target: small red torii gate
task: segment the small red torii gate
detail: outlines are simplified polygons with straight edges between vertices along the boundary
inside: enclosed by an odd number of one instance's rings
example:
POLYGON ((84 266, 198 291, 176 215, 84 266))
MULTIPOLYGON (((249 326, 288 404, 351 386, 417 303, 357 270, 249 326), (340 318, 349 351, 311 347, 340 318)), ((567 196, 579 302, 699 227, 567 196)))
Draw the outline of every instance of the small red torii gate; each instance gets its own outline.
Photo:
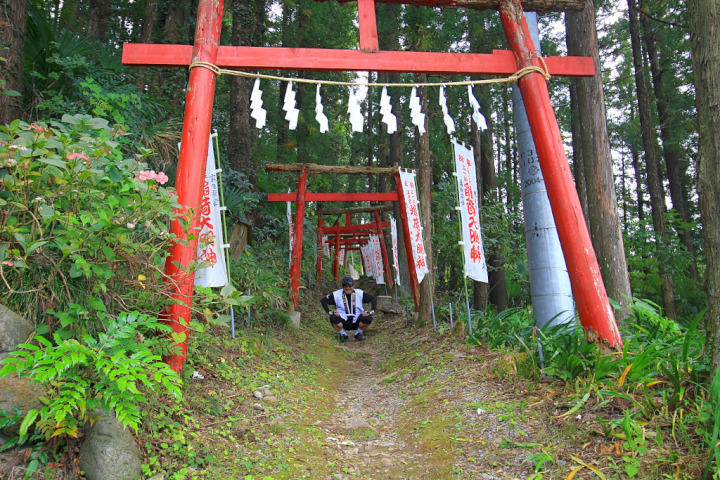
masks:
MULTIPOLYGON (((398 202, 405 246, 410 273, 410 281, 416 308, 419 306, 419 288, 411 246, 410 231, 405 206, 405 202, 399 167, 386 168, 380 167, 334 166, 311 164, 268 164, 265 170, 281 172, 298 172, 298 186, 296 192, 286 193, 268 193, 268 201, 273 202, 291 201, 296 203, 290 273, 291 281, 291 298, 295 307, 299 306, 299 294, 305 209, 305 202, 310 201, 371 201, 380 202, 387 201, 398 202), (397 190, 391 192, 338 193, 315 193, 307 190, 307 173, 370 175, 392 175, 397 190)), ((335 233, 335 261, 333 267, 333 275, 337 278, 337 256, 339 251, 340 237, 339 233, 356 233, 369 230, 381 236, 383 224, 380 220, 378 208, 370 209, 358 208, 342 212, 346 215, 346 226, 323 227, 322 214, 318 217, 318 246, 321 242, 322 231, 335 233), (362 225, 351 225, 350 215, 362 211, 374 211, 374 223, 362 225)), ((381 244, 384 269, 392 284, 391 274, 386 247, 383 240, 381 244)), ((320 273, 321 269, 319 263, 316 267, 320 273)))
MULTIPOLYGON (((178 218, 171 223, 170 232, 177 240, 171 245, 165 268, 170 294, 176 300, 161 316, 176 332, 185 335, 185 341, 178 342, 179 352, 166 360, 175 371, 182 369, 187 349, 187 328, 191 315, 194 274, 189 268, 196 258, 199 215, 189 213, 199 211, 211 123, 217 73, 216 67, 244 69, 411 72, 480 75, 511 75, 526 67, 546 68, 549 75, 592 76, 595 72, 592 59, 584 57, 550 57, 542 60, 538 57, 525 20, 521 0, 357 0, 359 17, 360 50, 219 46, 224 0, 199 0, 194 45, 124 44, 122 60, 125 65, 148 66, 192 66, 187 89, 184 120, 175 186, 178 194, 178 218), (496 51, 491 54, 380 51, 375 14, 375 1, 423 6, 459 6, 476 9, 499 9, 508 45, 513 52, 496 51)), ((564 149, 561 134, 552 108, 545 78, 538 72, 530 72, 517 81, 527 112, 565 260, 583 327, 614 348, 622 347, 622 340, 610 305, 564 149)), ((523 0, 528 10, 578 11, 583 9, 584 0, 523 0)), ((359 200, 356 194, 347 200, 359 200)))

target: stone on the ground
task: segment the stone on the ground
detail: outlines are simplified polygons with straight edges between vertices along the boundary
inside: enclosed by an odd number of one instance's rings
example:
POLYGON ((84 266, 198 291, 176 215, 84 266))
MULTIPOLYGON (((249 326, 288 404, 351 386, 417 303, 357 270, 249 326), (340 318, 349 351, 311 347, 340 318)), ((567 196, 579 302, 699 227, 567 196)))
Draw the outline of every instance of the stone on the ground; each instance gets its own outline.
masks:
POLYGON ((296 326, 300 327, 301 313, 298 311, 289 311, 288 314, 290 318, 291 323, 296 326))
POLYGON ((35 329, 33 324, 21 316, 4 306, 0 304, 0 358, 6 356, 8 352, 14 350, 17 345, 27 342, 32 335, 35 329))
POLYGON ((382 311, 380 312, 399 315, 404 313, 404 309, 402 305, 393 302, 393 298, 389 296, 377 296, 377 310, 382 311))
POLYGON ((87 480, 132 480, 141 478, 142 473, 141 454, 129 429, 122 427, 114 415, 110 416, 102 412, 95 412, 99 417, 92 426, 88 423, 85 427, 86 438, 80 449, 80 466, 87 480))
MULTIPOLYGON (((13 414, 15 408, 21 409, 23 415, 32 409, 40 409, 44 405, 40 402, 39 398, 47 393, 43 387, 31 384, 28 377, 19 377, 13 374, 1 379, 0 380, 0 410, 4 410, 11 414, 13 414)), ((2 430, 2 434, 11 435, 17 433, 21 423, 20 419, 15 424, 2 430)))

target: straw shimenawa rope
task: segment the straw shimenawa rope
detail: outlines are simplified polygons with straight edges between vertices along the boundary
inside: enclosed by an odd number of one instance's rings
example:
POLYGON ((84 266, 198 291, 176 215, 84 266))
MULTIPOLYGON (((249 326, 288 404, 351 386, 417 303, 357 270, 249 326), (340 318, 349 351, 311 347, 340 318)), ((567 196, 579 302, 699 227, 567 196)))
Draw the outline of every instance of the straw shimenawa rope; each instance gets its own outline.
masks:
POLYGON ((490 79, 458 81, 454 82, 398 83, 380 83, 358 82, 349 82, 285 77, 253 73, 241 71, 224 69, 208 62, 194 62, 190 64, 189 69, 200 67, 206 68, 212 71, 217 75, 224 74, 249 78, 253 78, 313 84, 349 86, 405 87, 417 87, 424 86, 428 87, 439 86, 457 86, 481 84, 502 83, 517 83, 521 78, 530 73, 536 72, 541 74, 548 82, 551 78, 546 63, 542 57, 538 57, 543 65, 544 69, 536 66, 530 66, 522 68, 509 77, 490 79))

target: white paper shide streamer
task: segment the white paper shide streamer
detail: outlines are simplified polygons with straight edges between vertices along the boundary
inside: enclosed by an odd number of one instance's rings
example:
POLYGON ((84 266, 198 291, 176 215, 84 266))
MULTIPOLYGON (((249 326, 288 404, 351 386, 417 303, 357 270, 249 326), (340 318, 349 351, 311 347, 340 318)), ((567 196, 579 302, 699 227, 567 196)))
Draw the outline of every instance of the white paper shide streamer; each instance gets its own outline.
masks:
POLYGON ((318 83, 316 91, 316 108, 315 106, 316 117, 315 118, 319 125, 319 129, 321 133, 326 133, 329 129, 329 124, 327 116, 324 113, 324 108, 322 104, 322 99, 320 93, 320 89, 321 85, 318 83))
POLYGON ((251 96, 251 105, 250 103, 251 113, 250 117, 256 119, 256 128, 261 128, 266 124, 267 111, 262 107, 263 103, 262 98, 262 91, 260 88, 260 80, 258 77, 255 81, 251 96))
POLYGON ((289 81, 284 98, 283 110, 286 111, 285 119, 289 121, 289 126, 287 127, 291 130, 296 130, 299 114, 299 109, 296 108, 296 93, 293 89, 293 82, 289 81))
POLYGON ((480 105, 478 101, 474 95, 472 85, 468 85, 468 96, 470 104, 473 108, 473 112, 472 117, 476 123, 479 129, 483 130, 487 129, 486 119, 480 111, 480 105))
POLYGON ((425 115, 422 111, 419 97, 417 95, 417 87, 413 87, 411 92, 410 105, 411 115, 411 119, 412 123, 416 126, 421 134, 425 134, 425 115))
POLYGON ((439 97, 439 102, 443 115, 444 122, 446 126, 447 132, 448 134, 452 134, 455 130, 455 126, 454 121, 449 114, 447 105, 447 101, 445 95, 444 86, 440 86, 439 97))
POLYGON ((212 135, 209 142, 207 161, 202 193, 200 227, 197 256, 198 261, 206 262, 208 265, 196 271, 194 282, 195 286, 212 287, 221 287, 228 284, 228 278, 225 261, 220 201, 217 174, 220 170, 216 169, 212 135))
POLYGON ((459 243, 463 246, 465 262, 465 275, 477 281, 488 283, 488 274, 483 247, 482 236, 479 214, 479 206, 474 154, 472 150, 462 145, 453 142, 458 186, 463 237, 463 241, 459 243))
POLYGON ((363 115, 361 111, 360 102, 352 86, 349 88, 348 111, 349 117, 353 132, 362 132, 364 125, 364 119, 363 115))
POLYGON ((387 87, 383 87, 380 102, 380 113, 382 117, 381 121, 387 125, 387 133, 390 134, 397 132, 397 120, 396 116, 392 112, 392 106, 390 102, 391 99, 387 92, 387 87))
POLYGON ((392 242, 393 254, 393 258, 395 270, 395 279, 398 285, 400 285, 400 271, 399 260, 398 243, 397 224, 394 218, 391 217, 390 220, 391 226, 392 242))
POLYGON ((418 205, 417 192, 414 172, 404 171, 401 168, 400 175, 406 209, 407 218, 410 234, 410 239, 417 277, 418 283, 422 282, 423 278, 429 271, 427 264, 426 255, 422 234, 422 227, 420 221, 418 205))

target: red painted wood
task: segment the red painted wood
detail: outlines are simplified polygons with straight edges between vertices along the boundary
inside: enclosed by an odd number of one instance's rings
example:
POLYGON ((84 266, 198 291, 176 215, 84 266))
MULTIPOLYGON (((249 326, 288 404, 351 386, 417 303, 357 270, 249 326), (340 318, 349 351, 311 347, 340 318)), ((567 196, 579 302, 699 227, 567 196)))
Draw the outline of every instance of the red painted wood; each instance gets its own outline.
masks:
MULTIPOLYGON (((346 226, 332 227, 327 227, 323 229, 323 233, 349 232, 358 231, 375 231, 376 224, 362 224, 346 226)), ((385 228, 390 226, 390 222, 381 222, 380 227, 385 228)))
POLYGON ((344 245, 350 244, 354 244, 363 245, 369 243, 369 238, 366 237, 361 239, 359 235, 357 239, 352 237, 348 238, 344 238, 340 237, 339 240, 328 240, 327 244, 333 244, 333 245, 337 242, 344 245))
MULTIPOLYGON (((548 89, 543 76, 537 73, 531 73, 520 80, 519 84, 535 143, 537 152, 570 278, 573 292, 583 326, 587 331, 592 330, 611 346, 622 347, 623 342, 610 305, 567 159, 559 127, 551 105, 548 89)), ((540 66, 532 39, 529 33, 519 1, 504 1, 499 9, 508 44, 515 53, 518 69, 531 65, 540 66)))
POLYGON ((322 274, 323 248, 323 237, 324 233, 323 226, 323 216, 319 214, 318 219, 316 243, 317 256, 316 263, 316 268, 317 280, 319 286, 322 281, 322 274))
POLYGON ((307 179, 307 171, 303 169, 298 175, 298 188, 296 204, 296 210, 294 230, 294 243, 292 252, 290 273, 291 281, 291 297, 296 309, 299 305, 299 290, 301 270, 304 216, 305 206, 305 198, 307 179))
POLYGON ((334 249, 334 257, 333 266, 332 270, 335 281, 338 281, 339 260, 340 236, 337 234, 335 234, 334 249))
MULTIPOLYGON (((398 197, 397 192, 383 193, 320 193, 306 192, 305 201, 344 201, 348 202, 353 201, 397 201, 398 197)), ((296 201, 297 197, 297 193, 268 193, 268 201, 275 202, 296 201)))
POLYGON ((391 270, 389 264, 389 259, 384 236, 382 230, 380 218, 378 211, 374 211, 374 215, 375 221, 376 232, 379 237, 379 241, 381 249, 385 271, 386 282, 388 283, 389 288, 393 288, 393 280, 391 270))
MULTIPOLYGON (((220 46, 215 64, 221 68, 236 69, 256 69, 312 71, 366 71, 477 75, 481 74, 507 76, 518 70, 511 51, 496 51, 490 54, 427 52, 383 51, 368 53, 357 50, 265 47, 220 46)), ((191 63, 192 47, 184 45, 140 44, 123 44, 122 64, 138 66, 170 66, 185 67, 191 63)), ((550 74, 557 76, 593 76, 595 72, 593 60, 588 57, 545 57, 550 74)))
POLYGON ((375 52, 379 51, 379 45, 375 7, 375 0, 358 0, 359 37, 360 41, 360 49, 365 52, 375 52))
POLYGON ((410 233, 404 196, 402 183, 399 172, 396 172, 393 176, 398 194, 398 201, 402 226, 404 243, 406 251, 406 255, 408 262, 408 266, 411 288, 413 294, 416 311, 419 311, 419 285, 417 279, 417 274, 415 268, 415 263, 410 238, 410 233))
MULTIPOLYGON (((177 192, 177 201, 182 207, 176 211, 183 218, 190 211, 199 212, 210 135, 216 76, 212 71, 204 68, 195 68, 190 73, 186 97, 186 104, 175 187, 177 192)), ((176 343, 177 353, 164 359, 174 371, 180 372, 186 356, 188 331, 187 326, 190 320, 194 285, 194 272, 189 271, 190 264, 196 259, 200 217, 197 213, 191 217, 189 231, 185 229, 176 218, 171 224, 170 233, 179 239, 171 245, 165 267, 167 289, 175 301, 161 316, 162 320, 172 326, 175 333, 184 335, 184 340, 176 343)), ((199 0, 194 46, 190 48, 192 61, 216 62, 224 0, 199 0)))

